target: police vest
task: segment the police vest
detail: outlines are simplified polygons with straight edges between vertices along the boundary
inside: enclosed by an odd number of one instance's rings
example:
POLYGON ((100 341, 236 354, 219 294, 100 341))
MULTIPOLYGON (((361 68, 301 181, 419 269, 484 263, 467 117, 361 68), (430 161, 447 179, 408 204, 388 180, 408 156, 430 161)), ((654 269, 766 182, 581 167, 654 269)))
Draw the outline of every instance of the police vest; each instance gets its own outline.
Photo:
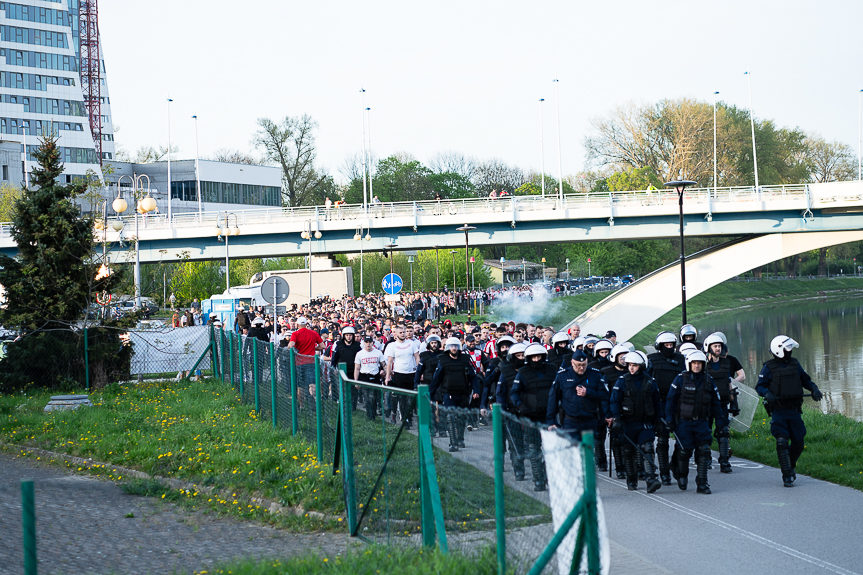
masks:
POLYGON ((648 356, 652 371, 652 375, 657 384, 661 397, 665 398, 674 380, 685 368, 685 361, 683 356, 676 352, 671 358, 667 358, 660 353, 656 352, 648 356))
POLYGON ((708 363, 705 367, 705 372, 713 378, 718 390, 721 400, 724 402, 730 401, 731 389, 730 377, 731 363, 727 357, 721 357, 718 362, 708 363), (712 367, 718 363, 719 369, 712 367))
POLYGON ((606 385, 609 391, 612 389, 617 381, 620 377, 629 372, 616 369, 614 364, 610 363, 604 367, 600 370, 605 378, 606 385))
POLYGON ((440 351, 434 352, 428 350, 420 353, 420 361, 423 365, 423 370, 421 374, 421 379, 427 383, 430 383, 432 375, 433 375, 437 367, 441 353, 440 351), (429 373, 428 377, 425 376, 429 373))
POLYGON ((443 372, 443 377, 441 387, 441 392, 449 395, 460 396, 469 394, 471 390, 471 381, 476 372, 472 365, 469 357, 465 354, 461 353, 454 359, 448 354, 441 354, 438 359, 440 365, 443 372))
POLYGON ((681 375, 681 385, 678 398, 678 415, 681 420, 687 420, 705 418, 710 414, 710 410, 712 398, 712 390, 707 377, 702 375, 698 380, 694 379, 688 371, 681 375))
POLYGON ((623 417, 630 421, 652 421, 656 414, 652 398, 652 394, 650 388, 650 378, 643 375, 645 374, 634 375, 627 373, 624 377, 625 386, 623 392, 623 397, 621 403, 621 410, 623 417), (640 379, 641 389, 638 388, 636 384, 640 379))
POLYGON ((558 372, 557 368, 545 362, 537 369, 529 365, 518 370, 523 386, 521 397, 528 409, 531 417, 538 417, 545 418, 547 411, 551 387, 558 372))
POLYGON ((799 371, 799 363, 795 358, 791 358, 787 363, 774 358, 763 364, 770 370, 771 377, 771 381, 768 387, 772 394, 780 399, 793 400, 802 400, 803 396, 803 386, 799 371))
POLYGON ((513 384, 517 374, 517 367, 513 362, 518 360, 512 359, 513 360, 501 361, 498 367, 500 373, 504 380, 504 396, 508 406, 511 400, 509 400, 513 384))

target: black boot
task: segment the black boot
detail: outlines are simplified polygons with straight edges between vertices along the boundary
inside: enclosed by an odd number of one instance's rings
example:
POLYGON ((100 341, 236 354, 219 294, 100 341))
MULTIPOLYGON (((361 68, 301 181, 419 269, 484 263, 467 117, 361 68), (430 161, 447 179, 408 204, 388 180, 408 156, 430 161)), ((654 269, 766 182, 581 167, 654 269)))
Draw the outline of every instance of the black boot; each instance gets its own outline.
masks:
POLYGON ((653 493, 662 487, 660 481, 657 479, 656 470, 654 463, 654 448, 653 443, 645 443, 640 446, 642 451, 644 452, 643 461, 643 469, 646 479, 648 493, 653 493))
POLYGON ((636 464, 637 476, 639 480, 646 480, 646 476, 644 472, 644 457, 640 452, 636 452, 636 464))
POLYGON ((677 472, 676 477, 678 485, 681 490, 686 490, 688 485, 689 461, 692 452, 689 450, 684 451, 682 450, 678 450, 675 446, 675 451, 677 462, 677 472))
POLYGON ((720 471, 723 473, 732 473, 732 467, 730 463, 730 437, 720 437, 718 440, 720 457, 719 455, 720 471))
POLYGON ((706 445, 698 447, 696 485, 697 483, 697 493, 704 494, 711 494, 711 490, 708 481, 708 470, 712 455, 711 454, 709 445, 706 445))
POLYGON ((669 448, 667 438, 664 442, 661 438, 657 443, 656 450, 657 448, 657 457, 659 468, 659 476, 663 485, 671 485, 670 466, 668 448, 669 448))
POLYGON ((540 446, 532 443, 528 445, 529 456, 534 484, 534 491, 545 491, 546 487, 546 482, 544 470, 544 465, 542 459, 540 446))
POLYGON ((635 449, 628 445, 623 447, 623 455, 627 487, 631 491, 637 490, 638 480, 636 466, 635 449))
POLYGON ((453 415, 448 415, 447 420, 449 428, 449 452, 458 452, 458 444, 457 431, 456 429, 458 424, 457 420, 457 416, 453 415))
POLYGON ((458 416, 457 419, 458 446, 460 448, 465 448, 464 436, 467 420, 465 416, 458 416))
POLYGON ((525 478, 525 470, 523 454, 517 452, 514 445, 510 441, 510 458, 516 481, 523 481, 525 478))
POLYGON ((612 438, 612 451, 617 479, 625 479, 626 475, 624 467, 624 462, 619 438, 612 438))
POLYGON ((604 420, 600 420, 600 426, 595 437, 595 459, 598 471, 603 472, 607 472, 608 468, 607 453, 605 447, 605 440, 607 428, 606 429, 604 420))
POLYGON ((783 480, 784 487, 793 487, 794 475, 794 469, 791 463, 791 460, 789 452, 789 443, 788 438, 783 437, 779 437, 776 439, 777 449, 777 453, 783 480))

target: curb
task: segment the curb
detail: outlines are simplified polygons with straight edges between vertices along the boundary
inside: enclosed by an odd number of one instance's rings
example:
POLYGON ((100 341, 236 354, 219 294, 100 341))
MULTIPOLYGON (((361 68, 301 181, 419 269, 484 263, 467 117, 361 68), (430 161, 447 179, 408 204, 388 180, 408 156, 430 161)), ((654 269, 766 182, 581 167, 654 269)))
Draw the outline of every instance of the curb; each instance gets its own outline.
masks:
MULTIPOLYGON (((219 490, 210 486, 202 486, 194 483, 161 476, 153 476, 137 470, 98 461, 91 458, 83 458, 70 455, 27 446, 0 442, 0 450, 24 452, 25 455, 36 455, 40 457, 64 461, 78 465, 85 466, 96 464, 111 468, 112 470, 136 479, 153 480, 165 487, 175 489, 195 490, 203 493, 220 495, 224 498, 233 498, 231 490, 219 490)), ((300 506, 286 506, 276 501, 262 498, 240 496, 235 499, 263 507, 271 514, 280 514, 301 517, 308 517, 322 521, 345 520, 344 516, 327 514, 319 512, 306 510, 300 506)))

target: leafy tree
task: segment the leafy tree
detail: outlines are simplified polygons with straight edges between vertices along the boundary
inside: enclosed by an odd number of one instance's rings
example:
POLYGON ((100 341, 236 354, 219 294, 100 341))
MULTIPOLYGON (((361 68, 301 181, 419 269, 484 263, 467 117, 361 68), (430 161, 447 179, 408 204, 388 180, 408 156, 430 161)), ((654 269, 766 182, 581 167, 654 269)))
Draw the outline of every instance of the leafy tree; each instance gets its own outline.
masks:
POLYGON ((614 173, 605 180, 609 191, 620 191, 645 190, 652 186, 658 189, 664 188, 663 183, 651 167, 646 167, 642 168, 633 168, 614 173))
POLYGON ((435 193, 439 193, 443 199, 452 199, 471 198, 476 197, 476 189, 470 179, 458 173, 448 172, 433 173, 428 176, 428 179, 432 188, 435 193))
POLYGON ((0 222, 8 222, 12 220, 14 212, 14 208, 15 202, 22 196, 22 189, 18 186, 5 182, 0 185, 0 222))

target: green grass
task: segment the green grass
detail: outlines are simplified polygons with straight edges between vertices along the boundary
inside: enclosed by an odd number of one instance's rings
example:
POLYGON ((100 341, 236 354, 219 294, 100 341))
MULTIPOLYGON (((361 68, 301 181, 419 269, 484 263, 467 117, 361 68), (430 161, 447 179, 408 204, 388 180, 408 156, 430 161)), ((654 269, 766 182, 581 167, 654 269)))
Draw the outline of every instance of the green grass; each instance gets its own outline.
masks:
POLYGON ((242 404, 231 389, 215 379, 202 382, 165 382, 126 386, 112 385, 89 395, 96 407, 63 412, 43 413, 42 409, 49 400, 50 392, 0 397, 0 441, 97 460, 108 465, 94 463, 84 467, 65 464, 74 470, 100 475, 112 480, 122 480, 122 473, 112 467, 119 466, 229 491, 230 496, 208 495, 201 491, 172 489, 162 492, 159 497, 236 516, 273 520, 289 528, 318 529, 326 526, 320 520, 299 521, 282 515, 273 515, 243 500, 249 497, 262 497, 282 504, 330 514, 344 513, 341 478, 333 475, 331 467, 316 460, 315 450, 299 438, 291 437, 290 432, 274 429, 248 406, 242 404))
MULTIPOLYGON (((710 314, 728 310, 738 309, 744 306, 761 306, 774 304, 789 300, 811 297, 836 297, 863 292, 863 280, 852 278, 842 278, 826 279, 747 282, 724 282, 687 301, 687 320, 697 326, 697 322, 710 314)), ((643 345, 653 345, 657 333, 666 330, 677 332, 680 327, 681 309, 679 305, 642 330, 630 340, 640 349, 643 345)))
MULTIPOLYGON (((863 422, 858 422, 837 413, 824 414, 811 407, 803 407, 803 419, 808 431, 805 440, 806 447, 798 462, 796 469, 798 473, 857 489, 863 490, 863 422)), ((735 456, 778 467, 775 438, 770 434, 770 421, 763 407, 759 405, 751 429, 746 433, 732 432, 731 445, 735 456)))
MULTIPOLYGON (((565 296, 550 298, 547 305, 542 308, 534 310, 534 314, 530 317, 530 322, 539 325, 550 325, 560 329, 579 315, 611 294, 611 292, 602 292, 600 293, 589 293, 570 296, 565 296)), ((470 317, 479 323, 483 321, 496 322, 512 320, 509 314, 512 310, 507 307, 499 311, 493 306, 489 306, 485 315, 470 317)), ((456 315, 443 318, 454 321, 467 321, 467 315, 456 315)))
POLYGON ((494 550, 487 546, 479 546, 469 555, 455 551, 445 555, 436 548, 432 549, 409 547, 386 547, 373 545, 362 549, 352 550, 340 557, 324 557, 309 555, 285 560, 273 559, 260 561, 248 560, 221 565, 206 571, 194 572, 221 575, 311 575, 315 574, 342 575, 396 574, 403 575, 480 575, 497 573, 497 563, 494 550))

